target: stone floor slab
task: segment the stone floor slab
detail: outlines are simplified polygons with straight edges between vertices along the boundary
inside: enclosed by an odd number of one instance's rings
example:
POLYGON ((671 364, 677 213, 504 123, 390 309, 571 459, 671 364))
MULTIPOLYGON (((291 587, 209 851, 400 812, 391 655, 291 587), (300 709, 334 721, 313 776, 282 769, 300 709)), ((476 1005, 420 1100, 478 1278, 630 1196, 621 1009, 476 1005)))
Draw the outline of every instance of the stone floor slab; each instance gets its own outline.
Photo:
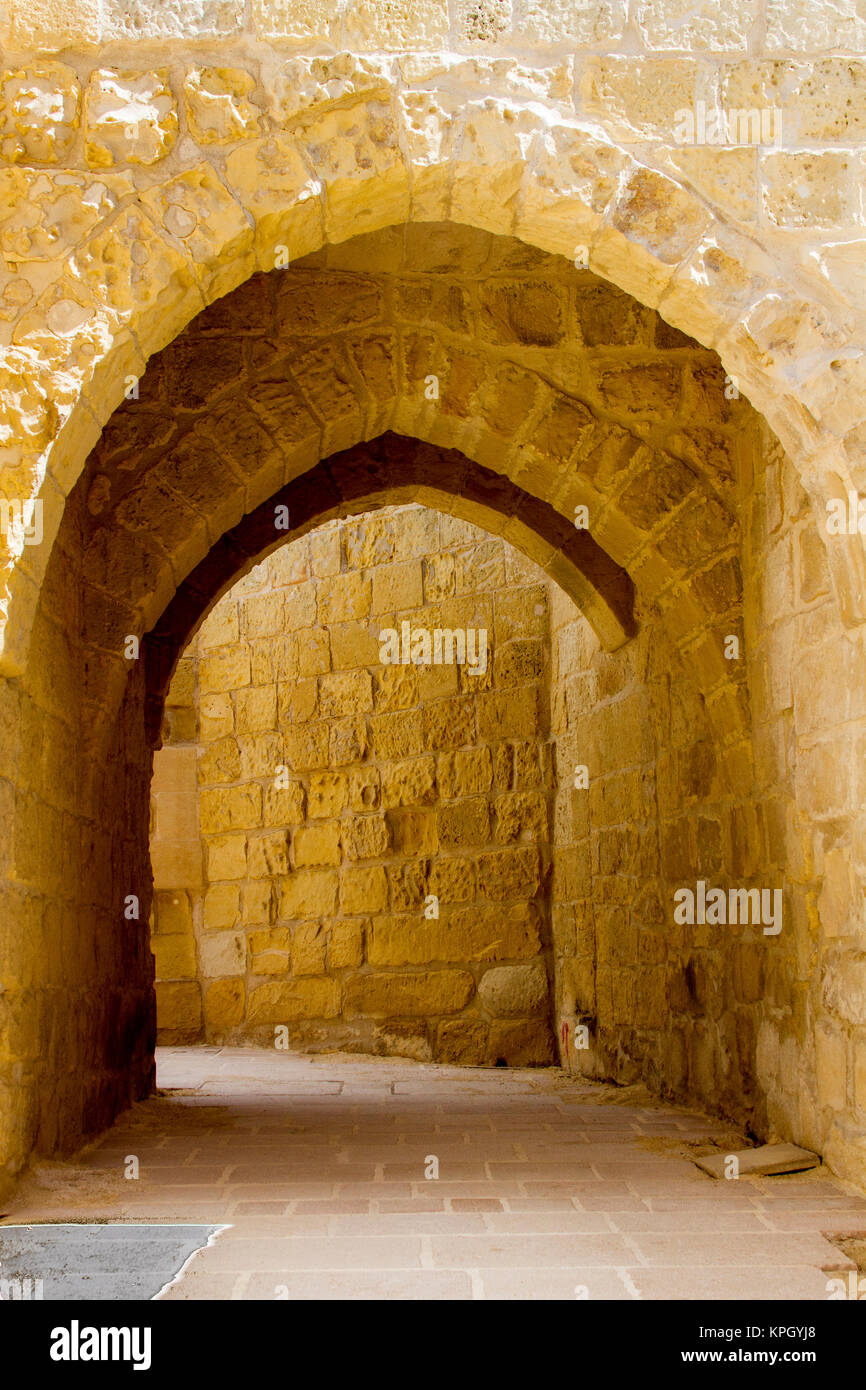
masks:
POLYGON ((67 1163, 37 1164, 22 1181, 0 1235, 13 1223, 126 1221, 225 1224, 214 1243, 198 1250, 162 1298, 183 1299, 365 1300, 604 1299, 827 1298, 828 1271, 847 1268, 846 1258, 823 1234, 866 1230, 866 1200, 823 1170, 718 1183, 695 1167, 691 1145, 732 1142, 732 1127, 688 1109, 629 1103, 617 1088, 570 1078, 556 1069, 465 1069, 343 1055, 298 1056, 261 1049, 182 1048, 162 1050, 157 1058, 161 1094, 124 1114, 110 1132, 67 1163), (139 1155, 143 1177, 126 1182, 122 1172, 129 1153, 139 1155), (425 1177, 429 1155, 439 1158, 439 1178, 425 1177))

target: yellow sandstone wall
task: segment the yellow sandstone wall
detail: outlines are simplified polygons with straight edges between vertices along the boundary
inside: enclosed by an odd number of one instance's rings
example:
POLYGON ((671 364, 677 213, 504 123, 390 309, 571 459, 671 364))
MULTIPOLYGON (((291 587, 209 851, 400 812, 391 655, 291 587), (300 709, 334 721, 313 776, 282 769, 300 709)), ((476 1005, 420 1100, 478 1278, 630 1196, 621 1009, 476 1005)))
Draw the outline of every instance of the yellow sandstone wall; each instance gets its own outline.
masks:
POLYGON ((339 1047, 469 1064, 535 1065, 552 1061, 548 893, 551 774, 546 678, 548 597, 545 576, 504 542, 450 516, 413 506, 328 526, 275 552, 219 601, 179 664, 169 693, 165 747, 155 756, 153 857, 159 1037, 164 1041, 275 1042, 275 1028, 293 1048, 339 1047), (394 665, 380 661, 382 631, 414 628, 485 631, 484 671, 454 664, 394 665), (195 887, 203 851, 205 883, 195 887))

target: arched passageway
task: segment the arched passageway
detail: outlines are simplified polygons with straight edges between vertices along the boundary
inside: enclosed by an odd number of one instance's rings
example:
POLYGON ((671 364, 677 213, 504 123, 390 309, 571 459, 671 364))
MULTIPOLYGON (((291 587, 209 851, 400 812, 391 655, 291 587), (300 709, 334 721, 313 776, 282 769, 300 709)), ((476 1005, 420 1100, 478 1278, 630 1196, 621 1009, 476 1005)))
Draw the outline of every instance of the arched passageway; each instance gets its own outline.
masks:
POLYGON ((32 1148, 69 1148, 150 1086, 153 1027, 152 965, 145 931, 151 896, 147 838, 150 762, 171 674, 183 646, 231 583, 288 536, 372 506, 416 500, 486 527, 526 553, 580 605, 585 629, 562 634, 563 766, 587 765, 589 786, 560 784, 552 846, 563 910, 551 915, 552 950, 565 937, 555 1022, 593 1019, 592 1069, 607 1076, 643 1076, 660 1091, 697 1097, 741 1120, 832 1151, 843 1170, 860 1144, 848 1097, 831 1080, 849 1043, 845 949, 820 944, 814 908, 844 918, 853 888, 842 849, 854 790, 846 779, 829 791, 820 768, 837 747, 826 707, 826 643, 845 640, 810 502, 775 438, 731 383, 715 354, 668 326, 659 315, 572 263, 487 234, 439 223, 433 227, 395 226, 245 282, 200 314, 152 360, 103 431, 66 501, 38 598, 24 671, 7 685, 5 716, 13 725, 8 948, 16 981, 11 1016, 8 1171, 32 1148), (781 891, 785 926, 677 919, 675 894, 702 882, 725 892, 781 891), (794 625, 815 636, 793 677, 789 655, 794 625), (285 507, 289 533, 274 525, 285 507))

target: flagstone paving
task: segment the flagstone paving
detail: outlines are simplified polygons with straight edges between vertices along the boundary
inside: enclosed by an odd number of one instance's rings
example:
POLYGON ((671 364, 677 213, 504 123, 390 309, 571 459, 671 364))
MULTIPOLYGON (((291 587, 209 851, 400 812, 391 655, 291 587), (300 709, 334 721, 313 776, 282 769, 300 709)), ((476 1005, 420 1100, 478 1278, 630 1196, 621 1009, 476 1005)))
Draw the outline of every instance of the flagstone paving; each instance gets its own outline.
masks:
POLYGON ((800 1174, 721 1181, 702 1173, 692 1161, 696 1153, 746 1147, 743 1134, 698 1112, 656 1102, 640 1089, 585 1083, 556 1070, 465 1069, 337 1054, 306 1056, 255 1049, 173 1048, 157 1052, 159 1094, 125 1114, 113 1128, 69 1162, 38 1164, 25 1176, 5 1216, 4 1225, 49 1222, 202 1223, 227 1226, 193 1256, 160 1297, 174 1299, 828 1299, 828 1280, 856 1266, 828 1238, 866 1233, 866 1198, 820 1169, 800 1174))

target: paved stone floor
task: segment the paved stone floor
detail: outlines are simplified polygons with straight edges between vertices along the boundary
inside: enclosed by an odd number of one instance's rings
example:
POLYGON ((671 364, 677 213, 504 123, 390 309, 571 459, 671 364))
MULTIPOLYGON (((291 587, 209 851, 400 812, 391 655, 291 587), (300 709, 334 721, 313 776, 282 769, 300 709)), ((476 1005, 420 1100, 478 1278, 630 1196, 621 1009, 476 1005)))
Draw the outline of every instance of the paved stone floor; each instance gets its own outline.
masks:
POLYGON ((70 1162, 41 1164, 26 1176, 5 1215, 5 1222, 78 1221, 206 1222, 228 1227, 195 1255, 163 1296, 174 1299, 727 1299, 827 1299, 830 1274, 855 1267, 826 1237, 866 1232, 866 1200, 820 1171, 782 1177, 717 1182, 692 1163, 694 1153, 745 1146, 741 1134, 699 1113, 654 1102, 639 1089, 589 1085, 552 1070, 463 1069, 343 1055, 311 1057, 253 1049, 177 1048, 158 1053, 159 1095, 129 1112, 106 1134, 70 1162))

